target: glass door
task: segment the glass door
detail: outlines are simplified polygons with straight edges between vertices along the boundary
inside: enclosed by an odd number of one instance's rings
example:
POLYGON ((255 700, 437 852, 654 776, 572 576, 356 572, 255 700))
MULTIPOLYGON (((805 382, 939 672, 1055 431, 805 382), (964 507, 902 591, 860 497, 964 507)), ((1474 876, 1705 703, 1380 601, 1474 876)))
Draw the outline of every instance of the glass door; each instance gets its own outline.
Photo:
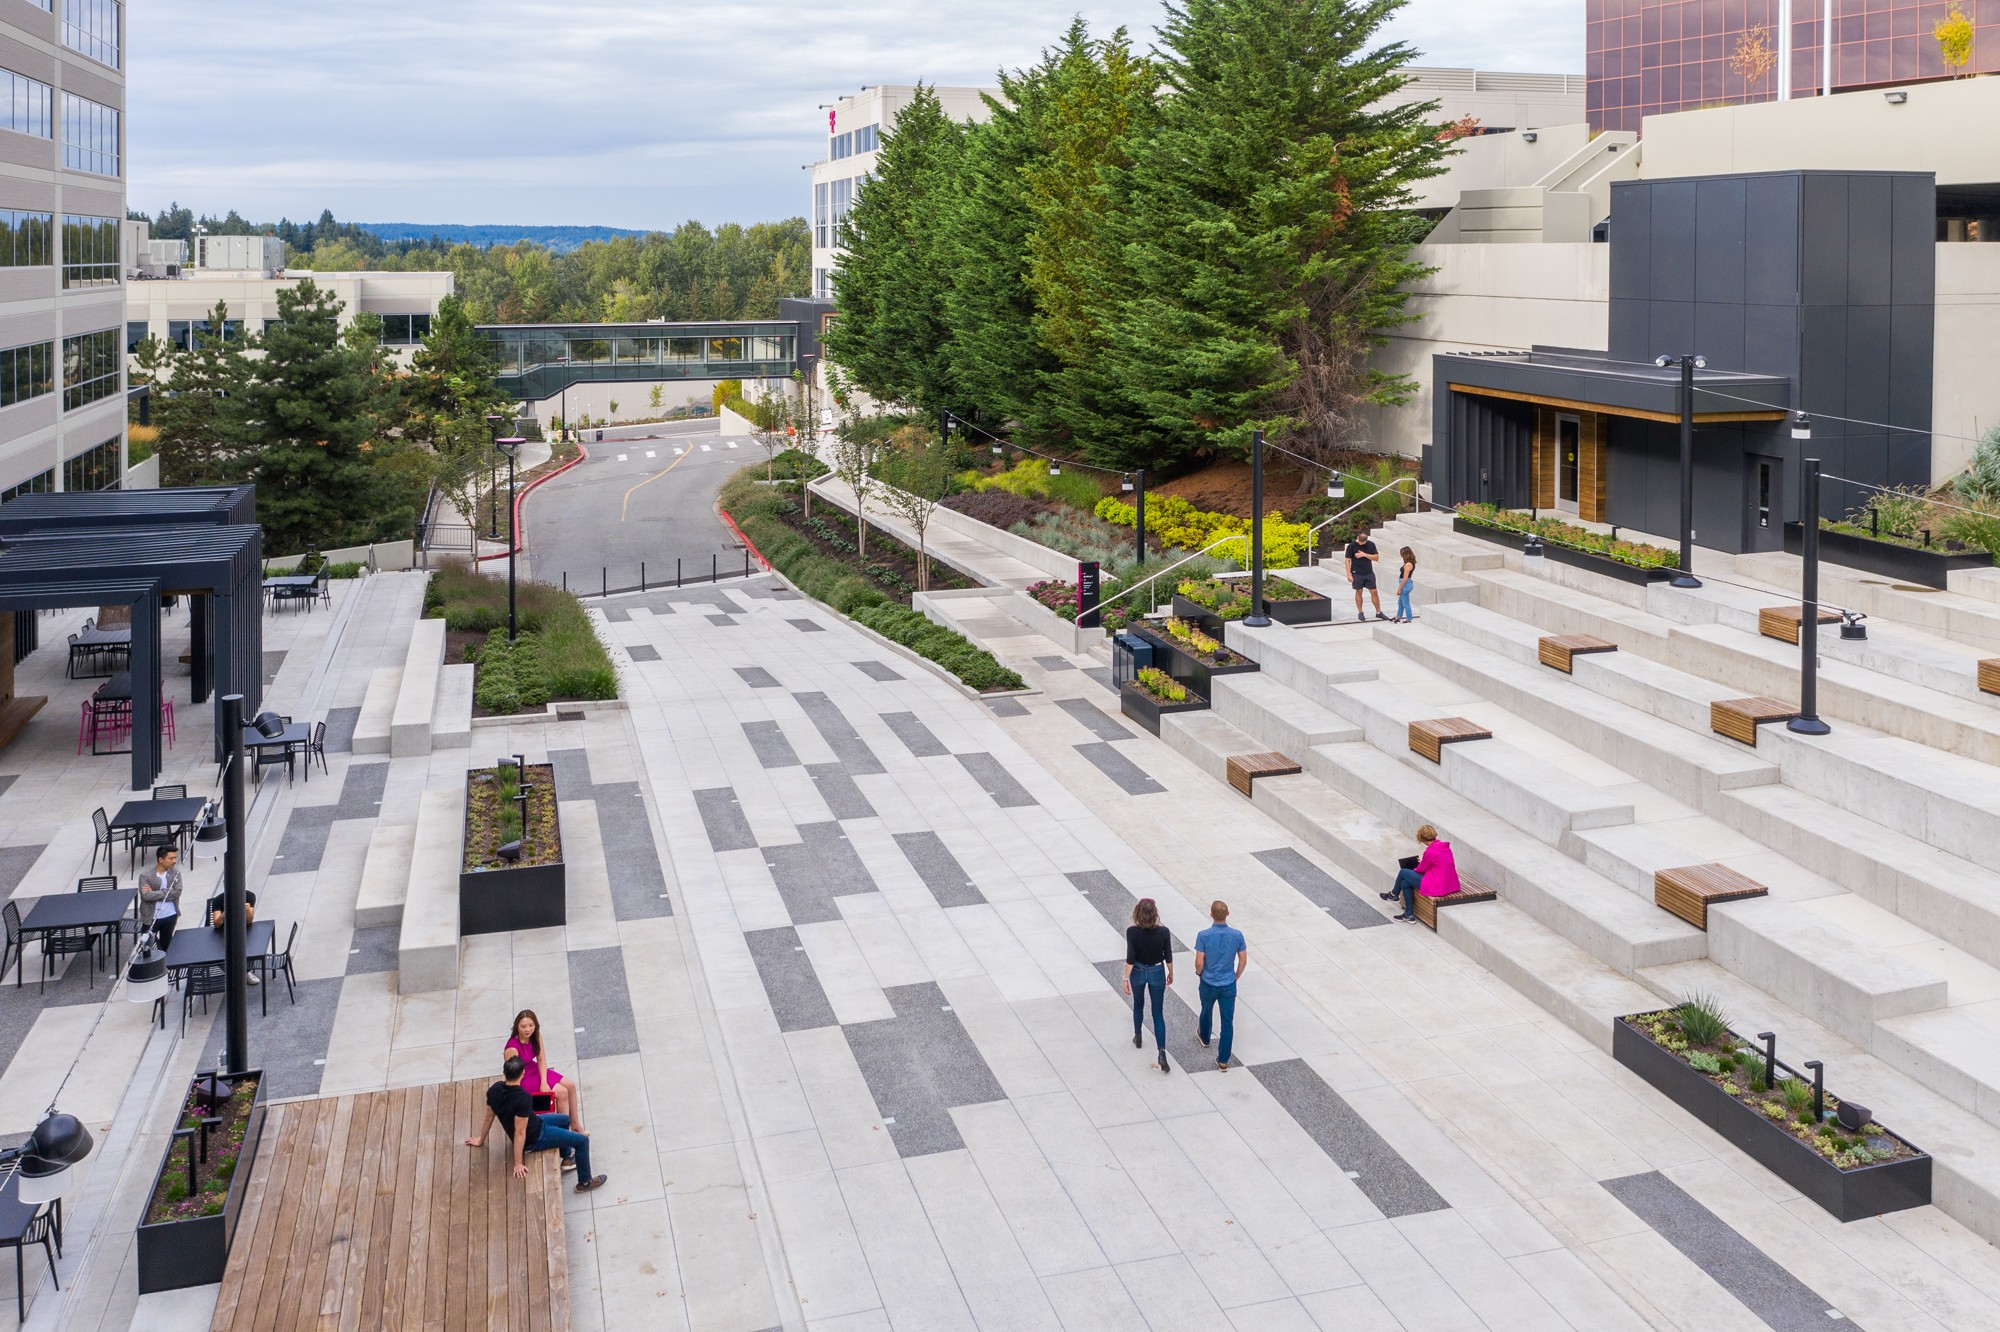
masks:
POLYGON ((1580 417, 1559 414, 1556 419, 1557 457, 1557 477, 1556 498, 1558 510, 1572 514, 1579 511, 1580 459, 1580 417))

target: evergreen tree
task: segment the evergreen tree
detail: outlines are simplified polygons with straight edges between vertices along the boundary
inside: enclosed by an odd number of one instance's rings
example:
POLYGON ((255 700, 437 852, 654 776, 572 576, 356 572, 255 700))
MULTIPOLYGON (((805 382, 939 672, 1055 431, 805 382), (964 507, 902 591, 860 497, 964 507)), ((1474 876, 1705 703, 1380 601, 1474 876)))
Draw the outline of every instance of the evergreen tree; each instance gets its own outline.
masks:
POLYGON ((224 342, 219 332, 226 327, 227 305, 218 301, 206 326, 218 332, 196 331, 193 350, 176 353, 169 344, 150 336, 141 346, 140 360, 156 386, 154 416, 163 487, 220 485, 228 480, 232 455, 230 413, 248 378, 249 368, 240 338, 224 342))
POLYGON ((842 367, 851 382, 878 399, 906 401, 930 413, 953 406, 957 394, 950 363, 950 325, 944 302, 949 283, 949 228, 955 209, 967 129, 946 117, 933 88, 921 85, 884 136, 877 158, 877 177, 863 185, 842 227, 840 241, 846 250, 835 267, 834 284, 841 315, 828 327, 826 355, 842 367))
POLYGON ((1385 105, 1413 52, 1402 42, 1368 48, 1401 0, 1187 0, 1170 14, 1162 35, 1165 93, 1147 127, 1132 140, 1130 165, 1105 170, 1116 211, 1094 260, 1118 264, 1124 287, 1106 321, 1106 348, 1097 366, 1104 382, 1129 387, 1130 419, 1087 440, 1094 456, 1117 463, 1171 461, 1201 451, 1243 452, 1255 427, 1318 452, 1353 443, 1350 422, 1360 401, 1394 402, 1414 391, 1408 382, 1367 369, 1366 354, 1403 315, 1399 285, 1423 272, 1406 257, 1417 236, 1407 212, 1411 184, 1438 171, 1444 148, 1431 121, 1435 104, 1385 105))

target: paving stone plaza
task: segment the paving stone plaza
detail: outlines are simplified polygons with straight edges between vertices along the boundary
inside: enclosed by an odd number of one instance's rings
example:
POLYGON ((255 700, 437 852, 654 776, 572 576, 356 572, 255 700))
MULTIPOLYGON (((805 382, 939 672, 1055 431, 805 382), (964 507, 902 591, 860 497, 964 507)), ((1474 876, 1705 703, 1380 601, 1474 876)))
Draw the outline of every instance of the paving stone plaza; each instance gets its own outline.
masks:
MULTIPOLYGON (((1985 767, 1991 705, 1942 690, 1950 627, 1883 621, 1863 660, 1828 656, 1833 742, 1811 752, 1762 728, 1755 749, 1707 734, 1702 652, 1780 668, 1739 619, 1761 594, 1712 585, 1691 611, 1659 589, 1637 605, 1524 569, 1421 516, 1397 524, 1425 544, 1419 623, 1229 631, 1264 667, 1152 735, 1121 714, 1102 647, 1053 641, 1007 608, 1024 575, 1007 554, 946 533, 933 546, 992 585, 944 609, 1029 681, 1029 692, 984 701, 768 575, 590 602, 620 668, 622 699, 525 720, 456 721, 465 679, 417 660, 423 573, 386 573, 339 585, 331 608, 265 617, 269 706, 330 722, 326 770, 258 785, 249 816, 259 919, 299 923, 295 993, 253 994, 249 1038, 273 1099, 307 1105, 493 1078, 512 1015, 537 1010, 556 1066, 576 1079, 602 1190, 561 1194, 565 1326, 864 1329, 1989 1328, 2000 1322, 1983 1022, 2000 995, 1977 913, 1931 930, 1933 901, 1880 886, 1897 871, 1978 905, 1944 858, 1974 875, 1992 786, 1935 776, 1985 767), (1935 1158, 1935 1203, 1844 1223, 1612 1058, 1610 1022, 1698 989, 1721 998, 1740 1031, 1771 1030, 1935 1158), (421 902, 432 811, 502 753, 553 766, 568 868, 567 925, 450 939, 442 973, 421 902), (1437 821, 1500 900, 1437 912, 1438 931, 1394 922, 1384 891, 1418 821, 1437 821), (1229 1068, 1198 1043, 1191 944, 1220 896, 1250 944, 1229 1068), (1132 1041, 1123 932, 1139 897, 1157 900, 1178 966, 1166 1003, 1168 1073, 1132 1041), (1651 869, 1694 859, 1721 863, 1770 887, 1766 898, 1713 905, 1703 932, 1652 905, 1651 869), (1897 789, 1869 764, 1924 742, 1934 764, 1922 840, 1853 809, 1897 789), (1887 711, 1846 720, 1874 677, 1930 669, 1894 706, 1939 703, 1925 741, 1899 738, 1887 711), (1401 734, 1412 718, 1468 717, 1495 737, 1415 759, 1401 734), (1224 757, 1264 749, 1304 760, 1298 775, 1258 778, 1250 801, 1222 780, 1224 757), (1604 633, 1620 646, 1550 671, 1532 653, 1544 633, 1604 633), (422 745, 398 728, 412 696, 430 702, 422 745)), ((138 1296, 133 1232, 187 1077, 220 1055, 219 1004, 159 1031, 73 956, 48 988, 0 986, 5 1132, 24 1135, 56 1093, 99 1137, 67 1216, 58 1294, 28 1256, 29 1327, 104 1329, 246 1327, 228 1284, 138 1296)), ((117 799, 121 775, 59 739, 8 751, 19 773, 0 795, 0 865, 18 902, 68 890, 91 856, 88 809, 117 799)), ((163 779, 213 787, 204 722, 191 707, 163 779)), ((219 862, 198 858, 189 893, 213 892, 219 862)), ((394 1169, 366 1176, 394 1209, 394 1169)), ((1707 685, 1710 697, 1744 694, 1741 675, 1707 685)), ((1976 595, 1948 603, 1984 630, 1976 595)))

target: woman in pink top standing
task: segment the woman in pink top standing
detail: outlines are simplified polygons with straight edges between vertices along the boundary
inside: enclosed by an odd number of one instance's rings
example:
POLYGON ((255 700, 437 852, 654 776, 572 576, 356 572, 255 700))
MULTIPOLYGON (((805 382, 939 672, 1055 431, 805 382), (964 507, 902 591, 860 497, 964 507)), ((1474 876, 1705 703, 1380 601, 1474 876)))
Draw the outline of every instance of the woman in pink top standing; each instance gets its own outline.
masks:
POLYGON ((1405 910, 1394 918, 1401 921, 1415 921, 1414 901, 1417 893, 1433 898, 1450 896, 1460 890, 1460 882, 1450 844, 1440 839, 1434 826, 1425 824, 1414 835, 1423 848, 1414 865, 1399 869, 1394 887, 1381 895, 1385 900, 1402 895, 1405 910))
POLYGON ((542 1109, 538 1098, 549 1097, 549 1109, 555 1113, 570 1116, 570 1128, 582 1132, 575 1084, 557 1071, 543 1066, 543 1050, 539 1020, 533 1010, 522 1010, 515 1018, 510 1038, 505 1047, 506 1054, 519 1056, 526 1066, 521 1083, 522 1088, 537 1100, 537 1111, 542 1109))

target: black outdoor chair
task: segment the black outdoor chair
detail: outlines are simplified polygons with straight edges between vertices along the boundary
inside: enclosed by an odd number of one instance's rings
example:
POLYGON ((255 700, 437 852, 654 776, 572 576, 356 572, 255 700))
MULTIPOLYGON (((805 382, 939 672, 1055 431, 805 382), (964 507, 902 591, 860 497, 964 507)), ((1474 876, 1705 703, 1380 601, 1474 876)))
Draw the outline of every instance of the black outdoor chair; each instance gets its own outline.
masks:
MULTIPOLYGON (((85 877, 78 880, 77 892, 104 891, 115 891, 121 886, 118 877, 111 875, 85 877)), ((126 921, 122 921, 113 927, 97 931, 100 941, 107 942, 113 946, 105 952, 108 962, 115 959, 124 934, 126 921)), ((136 919, 129 919, 136 932, 136 919)))
POLYGON ((92 817, 96 840, 90 868, 94 869, 98 849, 102 849, 105 856, 107 869, 111 868, 113 850, 118 845, 129 845, 133 833, 129 830, 117 830, 110 828, 107 812, 100 806, 93 813, 92 817))
POLYGON ((90 986, 93 990, 97 965, 98 931, 85 927, 44 932, 40 936, 43 958, 41 988, 45 990, 46 981, 54 973, 56 957, 90 953, 90 986))
POLYGON ((207 997, 211 995, 222 996, 226 991, 225 971, 222 964, 205 964, 187 968, 183 973, 182 996, 181 1033, 185 1037, 187 1017, 193 1001, 198 995, 201 999, 204 1016, 207 1012, 207 997))
MULTIPOLYGON (((152 828, 141 831, 133 840, 132 857, 135 863, 140 849, 160 849, 171 847, 184 850, 183 841, 186 830, 182 828, 152 828)), ((183 784, 155 786, 152 791, 152 800, 183 799, 187 798, 187 787, 183 784)))
POLYGON ((267 767, 282 766, 287 770, 288 781, 295 776, 295 761, 298 755, 297 748, 289 744, 277 747, 260 746, 249 752, 253 767, 252 777, 260 783, 263 770, 267 767))
POLYGON ((317 600, 326 605, 331 607, 332 601, 330 587, 330 577, 323 571, 319 577, 316 584, 317 600))
POLYGON ((55 1235, 54 1220, 49 1205, 43 1205, 33 1216, 18 1237, 0 1237, 0 1247, 15 1247, 17 1259, 17 1312, 21 1324, 25 1324, 24 1252, 26 1247, 37 1244, 43 1247, 48 1262, 51 1279, 57 1290, 61 1290, 56 1271, 53 1244, 55 1235))
POLYGON ((283 951, 253 956, 248 959, 249 965, 257 971, 268 992, 268 983, 273 974, 282 974, 287 981, 288 997, 292 1003, 296 1003, 294 987, 295 977, 293 970, 293 952, 299 926, 297 921, 291 923, 283 951))
MULTIPOLYGON (((4 979, 4 973, 11 959, 24 964, 24 952, 19 904, 10 900, 0 906, 0 921, 4 921, 4 944, 0 944, 0 979, 4 979)), ((22 984, 22 978, 17 974, 17 988, 22 984)))
POLYGON ((326 724, 323 720, 315 723, 309 740, 306 747, 306 763, 308 771, 313 758, 317 758, 324 774, 331 775, 327 765, 325 746, 325 736, 326 724))

